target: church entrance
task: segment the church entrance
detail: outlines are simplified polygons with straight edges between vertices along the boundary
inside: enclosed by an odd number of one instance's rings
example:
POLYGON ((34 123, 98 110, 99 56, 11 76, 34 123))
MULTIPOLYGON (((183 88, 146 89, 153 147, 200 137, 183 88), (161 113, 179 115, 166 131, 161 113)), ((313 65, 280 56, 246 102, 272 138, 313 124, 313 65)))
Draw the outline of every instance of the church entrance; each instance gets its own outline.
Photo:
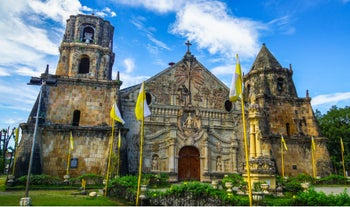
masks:
POLYGON ((178 170, 178 179, 179 181, 190 180, 200 180, 200 155, 198 149, 194 147, 190 146, 186 146, 182 148, 181 149, 179 153, 178 170))

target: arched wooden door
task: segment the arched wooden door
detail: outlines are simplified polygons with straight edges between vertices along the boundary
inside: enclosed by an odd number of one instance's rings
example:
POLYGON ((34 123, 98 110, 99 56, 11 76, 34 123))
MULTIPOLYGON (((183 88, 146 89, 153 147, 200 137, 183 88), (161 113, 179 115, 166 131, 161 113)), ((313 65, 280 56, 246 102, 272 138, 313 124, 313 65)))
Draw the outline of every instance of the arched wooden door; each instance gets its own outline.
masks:
POLYGON ((182 148, 181 149, 179 153, 178 170, 178 177, 179 181, 188 180, 200 180, 200 155, 198 149, 194 147, 190 146, 186 146, 182 148))

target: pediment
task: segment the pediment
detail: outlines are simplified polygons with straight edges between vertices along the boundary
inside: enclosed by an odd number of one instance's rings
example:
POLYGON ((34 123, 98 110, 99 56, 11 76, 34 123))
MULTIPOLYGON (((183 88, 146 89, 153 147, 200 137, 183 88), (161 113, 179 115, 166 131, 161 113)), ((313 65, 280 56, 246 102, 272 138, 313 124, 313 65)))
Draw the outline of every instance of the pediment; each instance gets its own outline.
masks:
POLYGON ((207 69, 192 55, 187 53, 182 60, 174 64, 156 75, 145 81, 145 89, 152 97, 152 104, 161 105, 183 106, 188 107, 210 108, 215 109, 224 109, 224 103, 228 98, 229 88, 224 84, 207 69))

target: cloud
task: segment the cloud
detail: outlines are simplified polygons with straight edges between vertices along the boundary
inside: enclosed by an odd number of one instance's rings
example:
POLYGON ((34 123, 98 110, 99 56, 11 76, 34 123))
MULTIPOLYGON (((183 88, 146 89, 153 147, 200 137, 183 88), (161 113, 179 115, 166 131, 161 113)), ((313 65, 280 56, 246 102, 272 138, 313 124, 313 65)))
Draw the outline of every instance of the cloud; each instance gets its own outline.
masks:
POLYGON ((7 69, 1 68, 0 69, 0 76, 10 76, 10 74, 5 70, 7 69))
POLYGON ((324 104, 331 104, 333 105, 341 101, 345 101, 346 100, 350 101, 350 92, 346 92, 342 93, 338 93, 330 94, 320 95, 313 97, 311 102, 313 106, 316 106, 324 104))
POLYGON ((135 65, 134 60, 131 58, 127 58, 126 60, 125 58, 123 62, 126 68, 126 73, 130 73, 134 71, 135 65))
POLYGON ((182 9, 183 5, 188 1, 186 0, 114 0, 115 3, 127 5, 136 7, 140 7, 141 6, 149 10, 161 13, 164 13, 178 11, 181 7, 182 9))
POLYGON ((2 41, 0 41, 0 48, 7 48, 0 50, 0 65, 2 72, 0 75, 5 74, 13 75, 17 73, 20 75, 25 75, 29 72, 31 74, 39 74, 43 71, 37 68, 47 64, 48 59, 55 57, 56 64, 59 53, 58 48, 63 36, 66 21, 70 16, 87 11, 91 11, 96 12, 104 16, 108 15, 112 17, 116 15, 111 9, 106 7, 101 11, 82 6, 78 0, 63 0, 59 1, 55 0, 40 1, 32 0, 19 0, 17 1, 0 1, 0 28, 2 41), (26 68, 25 74, 22 74, 23 68, 26 68))
POLYGON ((191 41, 196 42, 201 49, 207 49, 212 54, 218 54, 223 55, 228 58, 233 58, 237 52, 243 58, 252 58, 258 50, 258 30, 262 29, 266 29, 266 26, 261 23, 247 19, 234 17, 229 14, 226 4, 218 1, 199 1, 201 2, 189 3, 181 10, 177 14, 176 21, 172 26, 171 33, 180 35, 185 37, 191 41))
POLYGON ((131 86, 136 85, 150 78, 149 76, 137 76, 130 74, 121 72, 120 75, 120 80, 124 81, 123 82, 122 87, 121 85, 121 89, 126 88, 131 86))
POLYGON ((158 49, 159 48, 169 50, 171 49, 163 42, 155 38, 153 33, 156 29, 153 27, 147 27, 143 24, 148 20, 145 17, 139 16, 137 17, 132 18, 131 23, 139 30, 145 33, 145 36, 154 44, 157 49, 150 47, 146 47, 146 48, 151 50, 148 51, 152 54, 157 55, 159 50, 158 49), (149 49, 151 48, 153 49, 149 49))

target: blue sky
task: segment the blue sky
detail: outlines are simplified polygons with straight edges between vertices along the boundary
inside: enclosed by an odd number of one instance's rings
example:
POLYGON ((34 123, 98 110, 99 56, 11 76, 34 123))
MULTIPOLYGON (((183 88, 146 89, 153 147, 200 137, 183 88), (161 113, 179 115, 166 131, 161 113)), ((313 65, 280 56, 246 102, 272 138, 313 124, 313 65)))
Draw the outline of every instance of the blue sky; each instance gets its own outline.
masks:
POLYGON ((1 0, 0 5, 0 84, 0 128, 15 127, 20 123, 26 122, 39 91, 39 87, 27 85, 31 76, 39 76, 45 70, 46 64, 50 64, 50 73, 55 73, 59 53, 58 48, 63 36, 66 20, 71 15, 82 13, 100 16, 111 22, 115 26, 114 41, 115 62, 113 68, 113 79, 118 71, 123 82, 122 88, 137 84, 167 68, 169 62, 180 61, 186 51, 185 43, 188 39, 192 43, 191 51, 203 65, 229 86, 234 68, 234 54, 239 53, 243 72, 248 73, 262 44, 265 43, 283 67, 288 68, 291 63, 294 73, 293 77, 299 97, 305 97, 307 89, 312 99, 313 108, 325 113, 333 104, 342 107, 350 105, 349 59, 350 55, 350 0, 315 0, 311 1, 299 0, 284 1, 280 0, 253 1, 239 0, 114 0, 109 1, 87 0, 48 0, 44 1, 28 0, 1 0))

